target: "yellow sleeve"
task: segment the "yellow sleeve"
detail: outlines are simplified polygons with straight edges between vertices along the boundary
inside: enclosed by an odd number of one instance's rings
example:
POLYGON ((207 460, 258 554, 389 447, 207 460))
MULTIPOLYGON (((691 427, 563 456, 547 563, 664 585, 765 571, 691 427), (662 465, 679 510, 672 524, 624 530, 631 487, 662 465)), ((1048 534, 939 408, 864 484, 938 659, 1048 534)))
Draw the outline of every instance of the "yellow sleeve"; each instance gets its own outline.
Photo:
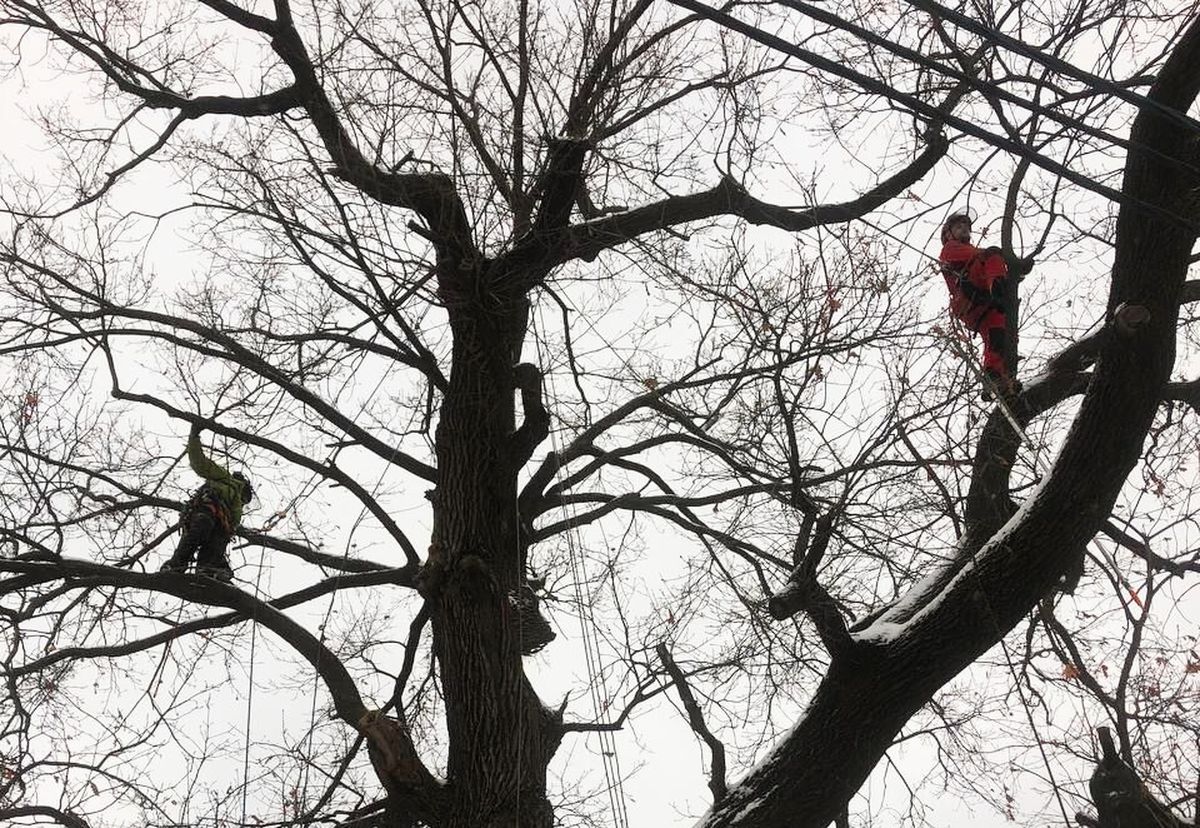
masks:
POLYGON ((228 470, 205 456, 201 443, 198 431, 194 430, 190 434, 187 446, 187 451, 190 464, 195 473, 206 480, 222 482, 231 481, 232 477, 228 470))

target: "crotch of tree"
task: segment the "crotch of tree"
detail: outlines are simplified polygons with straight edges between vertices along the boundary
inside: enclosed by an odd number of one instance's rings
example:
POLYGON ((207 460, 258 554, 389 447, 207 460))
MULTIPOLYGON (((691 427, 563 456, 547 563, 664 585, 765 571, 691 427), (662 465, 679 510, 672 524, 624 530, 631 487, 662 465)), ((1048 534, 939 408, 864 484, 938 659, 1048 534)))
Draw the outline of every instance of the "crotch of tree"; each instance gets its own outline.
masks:
POLYGON ((358 722, 358 729, 366 738, 370 760, 380 780, 390 792, 424 790, 435 783, 432 776, 425 767, 417 754, 407 727, 401 720, 384 715, 380 710, 372 710, 365 713, 358 722))

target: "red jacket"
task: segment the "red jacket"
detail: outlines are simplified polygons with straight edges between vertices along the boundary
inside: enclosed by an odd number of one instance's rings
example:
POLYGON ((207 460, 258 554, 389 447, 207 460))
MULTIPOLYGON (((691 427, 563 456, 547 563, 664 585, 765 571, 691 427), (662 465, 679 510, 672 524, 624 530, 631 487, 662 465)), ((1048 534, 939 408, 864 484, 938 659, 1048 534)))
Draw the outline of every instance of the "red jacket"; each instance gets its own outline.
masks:
POLYGON ((944 243, 939 259, 942 265, 942 273, 951 296, 951 311, 960 316, 975 308, 990 306, 1000 309, 1000 283, 1007 277, 1007 266, 1000 252, 993 248, 981 249, 971 244, 950 239, 944 243))

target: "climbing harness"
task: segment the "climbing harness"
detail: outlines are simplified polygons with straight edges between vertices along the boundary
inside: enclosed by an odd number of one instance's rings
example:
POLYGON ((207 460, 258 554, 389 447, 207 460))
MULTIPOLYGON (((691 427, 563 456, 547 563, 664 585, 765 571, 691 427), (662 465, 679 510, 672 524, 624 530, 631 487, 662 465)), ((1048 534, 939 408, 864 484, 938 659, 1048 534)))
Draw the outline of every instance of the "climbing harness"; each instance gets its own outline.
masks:
POLYGON ((186 532, 192 518, 197 512, 206 511, 211 514, 224 533, 231 536, 234 530, 228 506, 224 503, 215 489, 206 482, 197 489, 185 504, 182 513, 182 530, 186 532))

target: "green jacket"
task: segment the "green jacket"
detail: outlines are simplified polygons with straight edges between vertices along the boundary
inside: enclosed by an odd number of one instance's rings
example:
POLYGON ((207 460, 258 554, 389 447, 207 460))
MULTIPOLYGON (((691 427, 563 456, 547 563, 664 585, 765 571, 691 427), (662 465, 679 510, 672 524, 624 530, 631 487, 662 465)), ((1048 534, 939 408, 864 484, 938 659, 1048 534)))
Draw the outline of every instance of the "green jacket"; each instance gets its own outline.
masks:
POLYGON ((192 431, 187 446, 188 457, 192 470, 205 480, 207 484, 216 494, 228 511, 232 527, 236 529, 240 524, 243 509, 242 492, 242 483, 238 480, 225 468, 204 455, 198 432, 192 431))

